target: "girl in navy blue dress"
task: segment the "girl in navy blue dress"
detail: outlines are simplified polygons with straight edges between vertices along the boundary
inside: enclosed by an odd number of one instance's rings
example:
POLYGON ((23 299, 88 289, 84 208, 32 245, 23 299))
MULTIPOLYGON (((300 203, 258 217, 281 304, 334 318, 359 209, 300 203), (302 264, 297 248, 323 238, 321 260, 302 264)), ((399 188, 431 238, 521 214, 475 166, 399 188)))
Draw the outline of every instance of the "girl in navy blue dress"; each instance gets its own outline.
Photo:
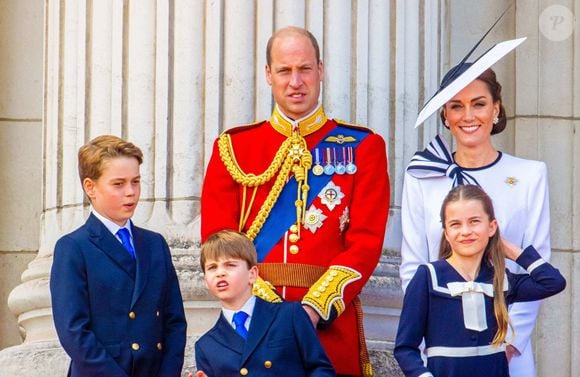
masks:
POLYGON ((514 302, 538 300, 557 294, 565 288, 566 282, 558 270, 543 260, 532 245, 524 250, 501 238, 491 199, 482 189, 474 185, 460 185, 451 190, 443 202, 440 215, 443 229, 439 260, 419 267, 406 291, 396 339, 394 354, 406 377, 442 376, 449 377, 504 377, 509 375, 505 348, 511 339, 506 339, 509 323, 507 306, 514 302), (505 258, 511 259, 524 268, 529 274, 514 274, 505 269, 505 258), (426 368, 421 357, 420 343, 425 340, 426 368))

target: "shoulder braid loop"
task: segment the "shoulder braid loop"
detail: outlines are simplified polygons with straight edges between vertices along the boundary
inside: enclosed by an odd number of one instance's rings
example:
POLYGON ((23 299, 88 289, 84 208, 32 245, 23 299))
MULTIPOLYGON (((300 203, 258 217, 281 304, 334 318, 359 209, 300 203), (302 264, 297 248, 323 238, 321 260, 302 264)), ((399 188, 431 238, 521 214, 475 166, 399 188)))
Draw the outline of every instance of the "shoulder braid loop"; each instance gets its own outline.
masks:
MULTIPOLYGON (((293 173, 298 184, 297 200, 295 202, 298 226, 303 223, 309 188, 307 181, 308 171, 312 165, 312 156, 303 137, 295 132, 282 143, 272 162, 264 172, 258 175, 250 174, 243 172, 234 155, 230 134, 224 133, 219 137, 218 146, 221 159, 233 179, 244 188, 260 186, 268 182, 278 173, 275 181, 267 197, 246 233, 249 238, 253 240, 259 233, 284 187, 290 173, 293 173)), ((251 208, 253 199, 248 209, 242 208, 242 218, 246 218, 251 208)), ((245 224, 245 220, 240 221, 240 231, 245 224)))
POLYGON ((291 143, 291 138, 289 138, 283 142, 269 167, 261 174, 257 176, 243 172, 236 160, 231 142, 230 134, 224 133, 219 137, 218 144, 220 156, 226 168, 234 180, 238 183, 246 187, 253 187, 262 185, 270 180, 280 168, 285 158, 291 143))

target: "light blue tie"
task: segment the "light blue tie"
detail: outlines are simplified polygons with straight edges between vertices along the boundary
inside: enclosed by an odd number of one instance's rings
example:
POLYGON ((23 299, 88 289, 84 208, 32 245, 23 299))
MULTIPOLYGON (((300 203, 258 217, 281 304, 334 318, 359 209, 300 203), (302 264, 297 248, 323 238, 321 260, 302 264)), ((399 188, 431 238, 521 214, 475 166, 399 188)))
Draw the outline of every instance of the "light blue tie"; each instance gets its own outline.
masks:
POLYGON ((135 258, 135 251, 131 243, 129 230, 125 228, 120 228, 117 232, 117 234, 121 240, 122 244, 133 259, 135 258))
POLYGON ((246 339, 248 335, 248 332, 244 325, 249 315, 246 312, 242 311, 237 311, 233 316, 233 321, 235 325, 235 329, 238 334, 243 338, 246 339))

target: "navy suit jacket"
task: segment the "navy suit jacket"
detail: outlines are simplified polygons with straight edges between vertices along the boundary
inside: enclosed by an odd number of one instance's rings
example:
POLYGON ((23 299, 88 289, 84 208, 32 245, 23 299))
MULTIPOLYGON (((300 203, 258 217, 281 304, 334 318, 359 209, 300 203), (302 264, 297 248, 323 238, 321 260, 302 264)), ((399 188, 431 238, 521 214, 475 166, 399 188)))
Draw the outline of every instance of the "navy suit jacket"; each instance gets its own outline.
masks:
POLYGON ((132 258, 112 233, 92 213, 85 224, 73 232, 59 239, 55 247, 50 282, 54 322, 60 342, 71 359, 68 375, 75 377, 105 376, 110 377, 177 377, 181 375, 186 337, 186 323, 179 285, 167 243, 161 235, 144 229, 133 226, 132 231, 136 254, 136 261, 132 258))
POLYGON ((296 302, 270 303, 257 298, 252 316, 247 341, 239 335, 221 314, 215 326, 196 342, 195 347, 196 368, 203 371, 210 377, 219 377, 240 376, 240 372, 244 367, 250 376, 291 376, 295 377, 306 376, 319 377, 336 376, 335 371, 321 345, 311 321, 300 304, 296 302))

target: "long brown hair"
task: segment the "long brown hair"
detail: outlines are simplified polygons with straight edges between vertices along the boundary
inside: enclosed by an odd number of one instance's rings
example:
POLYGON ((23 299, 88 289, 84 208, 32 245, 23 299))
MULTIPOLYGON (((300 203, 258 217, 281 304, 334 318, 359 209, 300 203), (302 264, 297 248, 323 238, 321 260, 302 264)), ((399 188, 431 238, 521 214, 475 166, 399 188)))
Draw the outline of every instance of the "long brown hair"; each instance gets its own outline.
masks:
MULTIPOLYGON (((498 327, 498 329, 492 341, 492 345, 498 346, 505 342, 507 331, 509 326, 513 329, 509 320, 503 289, 505 277, 505 261, 499 228, 498 228, 493 236, 490 237, 481 262, 493 266, 494 312, 498 327)), ((459 185, 452 189, 448 194, 444 200, 441 209, 440 216, 443 229, 445 229, 446 219, 446 209, 449 204, 454 202, 471 200, 480 202, 486 215, 488 216, 489 221, 495 220, 495 214, 491 198, 479 186, 473 185, 459 185)), ((444 234, 442 234, 439 253, 439 258, 447 258, 451 256, 453 252, 450 244, 447 240, 444 234)))

